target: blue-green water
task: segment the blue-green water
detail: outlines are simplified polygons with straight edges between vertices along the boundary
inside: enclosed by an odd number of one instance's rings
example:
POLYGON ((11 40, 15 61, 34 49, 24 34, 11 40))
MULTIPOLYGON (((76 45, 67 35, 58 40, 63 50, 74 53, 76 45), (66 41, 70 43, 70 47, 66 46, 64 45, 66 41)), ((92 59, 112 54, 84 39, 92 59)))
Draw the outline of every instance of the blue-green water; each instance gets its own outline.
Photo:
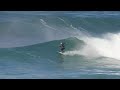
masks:
POLYGON ((11 78, 14 79, 18 78, 23 79, 21 78, 36 79, 115 79, 120 78, 120 11, 0 11, 0 79, 7 79, 11 78), (65 42, 65 46, 66 48, 64 53, 60 54, 58 53, 59 47, 60 42, 65 42))

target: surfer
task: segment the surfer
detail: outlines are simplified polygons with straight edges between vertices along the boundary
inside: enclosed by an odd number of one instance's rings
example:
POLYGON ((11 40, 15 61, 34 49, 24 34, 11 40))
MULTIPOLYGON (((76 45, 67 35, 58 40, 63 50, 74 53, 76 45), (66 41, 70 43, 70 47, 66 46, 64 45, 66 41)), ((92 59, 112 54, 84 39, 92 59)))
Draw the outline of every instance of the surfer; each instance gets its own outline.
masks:
POLYGON ((64 52, 65 47, 64 43, 61 42, 59 47, 60 47, 61 52, 64 52))

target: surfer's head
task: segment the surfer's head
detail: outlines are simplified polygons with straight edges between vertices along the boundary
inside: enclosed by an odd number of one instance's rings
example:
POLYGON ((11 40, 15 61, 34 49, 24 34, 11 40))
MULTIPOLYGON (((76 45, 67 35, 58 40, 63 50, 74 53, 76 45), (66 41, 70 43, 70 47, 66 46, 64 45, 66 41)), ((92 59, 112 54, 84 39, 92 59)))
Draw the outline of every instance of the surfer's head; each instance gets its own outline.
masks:
POLYGON ((61 41, 60 45, 64 45, 63 41, 62 43, 61 41))

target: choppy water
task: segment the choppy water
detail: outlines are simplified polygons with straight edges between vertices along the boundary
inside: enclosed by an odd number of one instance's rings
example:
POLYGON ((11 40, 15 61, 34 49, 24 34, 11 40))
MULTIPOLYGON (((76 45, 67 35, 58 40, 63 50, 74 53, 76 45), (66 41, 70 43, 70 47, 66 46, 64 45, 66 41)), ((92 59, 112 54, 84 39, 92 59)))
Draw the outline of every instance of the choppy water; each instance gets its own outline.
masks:
POLYGON ((20 78, 53 79, 62 78, 69 79, 73 78, 78 79, 94 79, 92 78, 99 79, 111 79, 120 78, 120 12, 118 11, 61 11, 7 11, 0 11, 0 79, 13 78, 20 78), (64 54, 58 54, 60 42, 65 42, 65 46, 66 48, 64 54))

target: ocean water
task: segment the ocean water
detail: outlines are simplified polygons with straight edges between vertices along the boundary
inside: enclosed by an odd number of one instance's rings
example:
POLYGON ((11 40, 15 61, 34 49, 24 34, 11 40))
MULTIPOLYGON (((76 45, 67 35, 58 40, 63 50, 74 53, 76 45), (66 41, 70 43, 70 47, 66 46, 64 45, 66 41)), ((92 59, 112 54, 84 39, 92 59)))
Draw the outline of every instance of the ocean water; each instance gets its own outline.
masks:
POLYGON ((120 79, 120 11, 0 11, 0 79, 120 79), (58 53, 60 48, 59 47, 60 42, 65 42, 65 52, 61 54, 58 53))

